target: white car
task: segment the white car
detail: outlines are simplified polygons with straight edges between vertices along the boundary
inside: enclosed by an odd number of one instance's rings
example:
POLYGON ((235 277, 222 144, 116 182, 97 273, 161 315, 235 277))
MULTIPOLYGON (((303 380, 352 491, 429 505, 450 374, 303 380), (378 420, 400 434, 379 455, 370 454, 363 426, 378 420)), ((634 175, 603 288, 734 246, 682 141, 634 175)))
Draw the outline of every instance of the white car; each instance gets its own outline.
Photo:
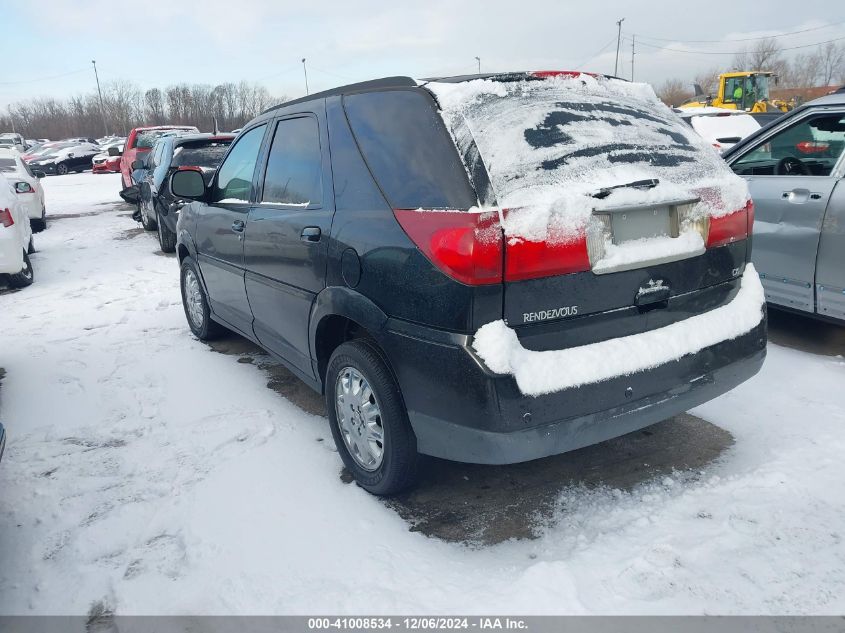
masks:
POLYGON ((46 209, 44 191, 39 176, 43 177, 43 172, 33 171, 17 152, 0 148, 0 173, 3 173, 17 194, 17 198, 29 219, 34 231, 38 232, 46 229, 46 209))
POLYGON ((29 256, 34 250, 31 226, 29 220, 24 211, 12 186, 5 176, 0 172, 0 277, 5 277, 6 282, 13 288, 20 288, 32 284, 34 275, 29 256))
POLYGON ((26 150, 27 146, 22 135, 15 133, 2 133, 0 136, 0 148, 10 149, 15 151, 22 152, 26 150))
POLYGON ((687 122, 697 133, 709 142, 720 152, 725 151, 760 128, 760 123, 751 115, 742 111, 711 107, 703 107, 699 108, 680 108, 675 110, 683 120, 687 122))

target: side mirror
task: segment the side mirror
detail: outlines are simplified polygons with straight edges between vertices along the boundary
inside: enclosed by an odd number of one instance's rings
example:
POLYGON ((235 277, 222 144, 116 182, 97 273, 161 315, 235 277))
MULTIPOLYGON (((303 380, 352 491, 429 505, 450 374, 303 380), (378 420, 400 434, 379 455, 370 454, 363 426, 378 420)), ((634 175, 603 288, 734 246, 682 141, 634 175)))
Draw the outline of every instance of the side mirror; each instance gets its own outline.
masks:
POLYGON ((32 187, 29 183, 23 182, 15 182, 15 189, 16 193, 21 194, 33 193, 34 191, 32 187))
POLYGON ((133 171, 136 170, 143 169, 145 168, 145 164, 142 160, 136 159, 131 164, 131 168, 133 171))
POLYGON ((76 155, 72 152, 68 154, 69 159, 70 158, 72 158, 76 155))
POLYGON ((171 175, 170 180, 170 188, 172 193, 175 197, 195 200, 200 199, 204 196, 206 188, 205 182, 201 170, 190 168, 184 168, 178 170, 171 175))
POLYGON ((108 155, 113 157, 122 155, 122 152, 120 152, 119 148, 115 147, 111 147, 106 151, 108 151, 108 155))
POLYGON ((38 170, 33 170, 33 174, 37 179, 41 179, 46 177, 46 173, 44 171, 38 170))

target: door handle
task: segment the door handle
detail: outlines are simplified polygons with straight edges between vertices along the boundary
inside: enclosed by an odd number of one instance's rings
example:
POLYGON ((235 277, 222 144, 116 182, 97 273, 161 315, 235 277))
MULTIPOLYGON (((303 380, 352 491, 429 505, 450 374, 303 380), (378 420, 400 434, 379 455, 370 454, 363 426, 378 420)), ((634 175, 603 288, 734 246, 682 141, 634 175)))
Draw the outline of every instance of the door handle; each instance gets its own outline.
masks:
POLYGON ((241 220, 235 220, 231 226, 232 231, 239 233, 243 232, 245 228, 245 223, 241 220))
POLYGON ((321 238, 321 229, 318 227, 305 227, 301 233, 301 240, 307 242, 319 242, 321 238))
POLYGON ((781 197, 791 203, 798 204, 802 204, 812 197, 809 190, 804 188, 797 188, 792 190, 782 192, 781 197))

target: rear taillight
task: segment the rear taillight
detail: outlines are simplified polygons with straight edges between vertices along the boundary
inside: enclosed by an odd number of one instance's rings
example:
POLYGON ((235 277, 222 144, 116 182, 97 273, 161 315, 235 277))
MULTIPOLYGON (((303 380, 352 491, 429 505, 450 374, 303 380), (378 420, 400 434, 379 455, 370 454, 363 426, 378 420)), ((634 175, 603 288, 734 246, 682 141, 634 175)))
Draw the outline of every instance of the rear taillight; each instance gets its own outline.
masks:
POLYGON ((710 217, 709 226, 706 243, 707 248, 722 246, 740 240, 745 239, 750 235, 753 222, 753 203, 750 199, 744 207, 738 211, 719 217, 710 217))
POLYGON ((437 268, 450 277, 465 284, 474 285, 502 283, 502 231, 497 212, 476 213, 464 211, 455 211, 395 209, 394 214, 405 232, 421 251, 437 268))
POLYGON ((506 247, 505 264, 505 281, 517 281, 587 271, 591 269, 587 246, 587 238, 583 233, 576 236, 568 236, 558 241, 547 241, 537 242, 518 239, 509 240, 506 247))
POLYGON ((4 227, 8 228, 14 224, 14 220, 11 214, 11 212, 8 208, 0 210, 0 223, 4 227))

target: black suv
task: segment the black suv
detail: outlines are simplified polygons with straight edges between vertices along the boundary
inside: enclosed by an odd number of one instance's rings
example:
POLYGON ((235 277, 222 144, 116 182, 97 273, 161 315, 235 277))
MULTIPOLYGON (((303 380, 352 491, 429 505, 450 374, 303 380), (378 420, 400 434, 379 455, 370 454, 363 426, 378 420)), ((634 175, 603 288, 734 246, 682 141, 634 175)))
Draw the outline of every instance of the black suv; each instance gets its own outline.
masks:
POLYGON ((362 487, 377 495, 396 492, 414 481, 419 454, 475 463, 505 464, 556 454, 631 432, 703 403, 756 374, 765 356, 766 316, 759 280, 749 262, 752 209, 746 192, 716 153, 643 86, 600 76, 548 71, 426 80, 392 77, 334 89, 273 107, 245 125, 209 184, 198 170, 182 169, 171 175, 171 191, 185 201, 176 230, 183 302, 191 332, 204 341, 227 327, 260 344, 326 398, 331 429, 342 460, 362 487))
POLYGON ((169 189, 169 176, 176 170, 186 167, 195 167, 201 169, 208 182, 236 135, 230 134, 185 134, 181 135, 164 136, 158 139, 146 158, 146 169, 138 172, 140 178, 138 182, 139 212, 140 221, 146 230, 157 230, 161 250, 166 253, 174 253, 176 244, 176 227, 181 203, 172 194, 169 189))

